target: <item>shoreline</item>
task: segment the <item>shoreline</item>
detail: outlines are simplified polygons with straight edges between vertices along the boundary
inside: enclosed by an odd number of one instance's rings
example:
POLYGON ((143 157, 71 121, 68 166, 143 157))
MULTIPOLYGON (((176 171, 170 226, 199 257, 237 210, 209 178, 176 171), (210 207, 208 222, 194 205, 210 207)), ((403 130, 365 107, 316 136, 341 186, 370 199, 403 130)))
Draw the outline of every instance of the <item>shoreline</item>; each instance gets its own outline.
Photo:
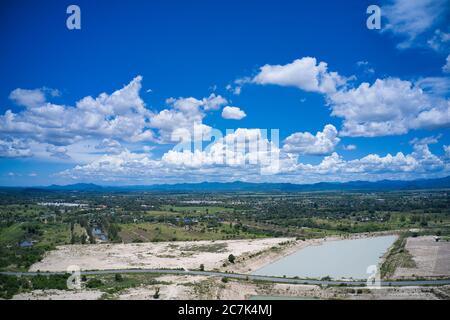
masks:
POLYGON ((77 265, 83 270, 98 269, 155 268, 175 268, 196 269, 203 263, 205 270, 249 274, 309 246, 318 246, 330 241, 349 240, 377 237, 391 235, 398 236, 396 232, 377 232, 375 233, 365 233, 304 240, 297 240, 293 238, 267 238, 255 240, 233 240, 186 242, 169 242, 128 244, 65 245, 47 253, 42 261, 33 264, 28 271, 64 271, 70 265, 77 265), (229 263, 228 258, 229 254, 234 254, 236 258, 235 263, 229 263), (99 251, 99 245, 104 249, 99 251))
MULTIPOLYGON (((266 266, 276 262, 295 253, 300 250, 310 246, 318 246, 330 241, 350 240, 372 238, 393 235, 398 238, 398 231, 383 231, 379 232, 375 232, 354 234, 350 235, 336 236, 322 238, 302 240, 293 240, 292 244, 287 246, 280 251, 266 250, 259 256, 247 260, 247 256, 243 261, 239 258, 239 265, 232 266, 228 266, 225 268, 221 268, 221 271, 235 272, 238 273, 250 274, 266 266)), ((392 249, 393 243, 383 255, 378 265, 380 267, 384 261, 386 255, 392 249)))

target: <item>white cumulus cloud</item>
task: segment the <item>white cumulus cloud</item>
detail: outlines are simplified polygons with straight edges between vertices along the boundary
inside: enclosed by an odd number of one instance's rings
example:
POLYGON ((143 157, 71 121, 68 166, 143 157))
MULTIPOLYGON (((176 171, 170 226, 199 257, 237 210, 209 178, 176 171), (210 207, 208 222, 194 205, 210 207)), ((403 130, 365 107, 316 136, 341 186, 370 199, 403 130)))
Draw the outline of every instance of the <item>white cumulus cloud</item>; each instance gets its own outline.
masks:
POLYGON ((318 132, 314 135, 308 132, 301 132, 295 133, 291 135, 284 140, 283 151, 290 153, 296 153, 306 155, 326 155, 332 153, 340 140, 337 136, 338 134, 337 129, 333 125, 329 124, 324 127, 322 132, 318 132))
POLYGON ((159 134, 159 141, 163 143, 202 139, 202 137, 209 134, 212 129, 211 127, 203 123, 207 111, 216 110, 227 103, 226 99, 219 95, 212 94, 208 97, 200 100, 192 97, 186 98, 171 98, 166 101, 170 108, 165 109, 154 115, 150 119, 149 126, 158 130, 159 134))
POLYGON ((410 82, 394 78, 378 79, 372 84, 364 83, 353 89, 339 91, 329 96, 328 101, 332 110, 332 115, 344 118, 341 134, 345 136, 364 136, 368 137, 405 134, 411 129, 444 127, 450 124, 450 101, 426 93, 419 87, 410 82))
POLYGON ((245 117, 246 117, 246 113, 238 107, 226 106, 222 111, 222 117, 225 119, 241 120, 242 119, 245 117))
POLYGON ((284 86, 289 86, 296 87, 305 91, 325 93, 331 93, 336 91, 337 87, 344 85, 346 83, 346 79, 342 77, 336 72, 332 72, 328 71, 328 65, 324 62, 317 62, 317 59, 313 57, 303 57, 285 65, 270 65, 268 64, 261 67, 259 73, 250 82, 263 85, 270 84, 284 86))
POLYGON ((86 97, 77 102, 75 107, 53 104, 42 99, 41 95, 34 90, 15 89, 10 97, 18 103, 26 105, 27 109, 17 113, 7 110, 4 115, 0 115, 0 136, 14 135, 16 137, 26 138, 41 142, 57 145, 66 145, 90 138, 111 138, 129 141, 153 141, 153 133, 147 126, 147 121, 151 114, 146 108, 139 95, 142 77, 138 76, 122 89, 116 91, 110 95, 103 93, 96 98, 86 97))
POLYGON ((41 89, 36 89, 30 90, 18 88, 11 92, 9 98, 19 105, 24 106, 28 108, 32 108, 41 105, 45 103, 46 99, 44 91, 41 89))

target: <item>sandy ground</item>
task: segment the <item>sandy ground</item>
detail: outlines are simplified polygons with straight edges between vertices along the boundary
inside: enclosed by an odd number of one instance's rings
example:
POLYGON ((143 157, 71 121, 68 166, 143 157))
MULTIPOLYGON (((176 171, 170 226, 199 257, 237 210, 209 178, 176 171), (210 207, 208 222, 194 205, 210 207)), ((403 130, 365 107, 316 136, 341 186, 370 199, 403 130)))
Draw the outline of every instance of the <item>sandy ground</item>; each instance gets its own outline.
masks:
MULTIPOLYGON (((282 297, 309 300, 323 299, 327 300, 332 299, 390 300, 433 300, 441 298, 449 299, 450 295, 442 296, 437 296, 433 293, 436 288, 424 287, 395 287, 397 288, 386 287, 372 290, 362 287, 355 288, 337 287, 323 287, 315 285, 289 284, 259 283, 239 281, 231 281, 226 284, 221 283, 219 279, 212 279, 208 281, 214 284, 209 286, 210 290, 207 294, 197 295, 196 299, 247 300, 254 296, 282 297)), ((450 290, 450 285, 447 289, 450 290)))
MULTIPOLYGON (((69 245, 59 246, 56 250, 46 253, 43 260, 31 266, 30 271, 65 271, 69 265, 77 265, 83 270, 93 270, 139 268, 171 268, 198 269, 203 263, 205 270, 216 270, 240 273, 250 273, 266 265, 282 258, 308 246, 321 244, 327 241, 335 241, 344 239, 340 237, 329 237, 320 239, 296 240, 292 238, 272 238, 248 240, 198 241, 119 244, 69 245), (236 256, 236 263, 232 264, 227 261, 229 254, 236 256), (208 250, 209 246, 224 246, 218 250, 208 250)), ((383 235, 387 233, 363 233, 345 237, 345 239, 355 239, 383 235)))
POLYGON ((228 300, 248 300, 255 296, 283 297, 309 300, 310 299, 353 299, 376 300, 397 300, 416 299, 425 300, 446 299, 450 299, 450 286, 440 287, 387 287, 372 290, 362 287, 357 288, 337 287, 323 287, 315 285, 291 284, 260 283, 235 280, 231 280, 227 283, 223 283, 219 278, 210 278, 203 281, 197 282, 190 292, 189 299, 193 299, 200 300, 205 299, 228 300), (440 291, 439 296, 434 293, 438 290, 440 291))
POLYGON ((16 295, 13 299, 23 300, 47 299, 59 300, 72 299, 89 299, 154 300, 154 293, 158 287, 161 300, 176 300, 180 299, 191 300, 246 300, 256 296, 280 297, 302 299, 353 299, 376 300, 419 299, 423 300, 450 299, 450 286, 432 287, 385 287, 380 289, 372 290, 362 287, 355 288, 343 287, 324 287, 313 285, 261 283, 238 280, 231 280, 225 284, 219 278, 200 276, 186 276, 167 275, 156 278, 168 284, 143 286, 128 289, 112 295, 104 295, 101 291, 89 290, 70 291, 50 290, 45 291, 37 290, 30 293, 16 295))
MULTIPOLYGON (((32 266, 30 270, 63 271, 70 265, 79 265, 83 270, 134 268, 175 268, 196 269, 203 263, 206 270, 218 269, 244 273, 253 271, 265 265, 310 245, 319 245, 325 241, 332 241, 342 239, 333 237, 325 239, 314 239, 302 241, 286 238, 246 240, 179 242, 124 244, 78 245, 62 246, 46 255, 43 261, 32 266), (230 252, 237 257, 235 264, 226 263, 230 252), (219 250, 211 251, 211 245, 219 246, 219 250)), ((56 290, 40 291, 17 295, 13 299, 111 299, 154 300, 153 295, 158 287, 161 300, 185 299, 189 300, 218 299, 222 300, 233 299, 244 300, 256 296, 275 296, 308 299, 450 299, 450 286, 430 287, 387 287, 375 290, 365 288, 335 287, 324 287, 312 285, 263 283, 232 279, 225 283, 219 278, 215 277, 184 275, 161 275, 157 279, 165 284, 141 286, 124 290, 113 295, 105 295, 99 291, 84 289, 80 291, 60 291, 56 290)), ((449 243, 445 242, 436 243, 433 237, 408 238, 407 247, 418 264, 418 269, 397 270, 402 277, 409 277, 413 274, 418 275, 432 274, 436 275, 449 274, 449 243)), ((357 238, 382 235, 378 234, 360 234, 350 238, 357 238)))
POLYGON ((416 264, 416 268, 397 268, 394 274, 394 278, 431 277, 437 277, 450 276, 450 242, 442 241, 436 242, 433 236, 421 236, 423 237, 408 238, 405 248, 411 253, 416 264))
POLYGON ((437 300, 442 298, 437 296, 433 293, 436 288, 430 287, 431 288, 423 287, 402 287, 398 288, 384 288, 373 290, 368 290, 362 289, 363 293, 359 294, 355 293, 355 290, 347 290, 348 293, 343 297, 344 299, 359 300, 437 300))
POLYGON ((121 300, 154 300, 154 294, 157 288, 159 288, 159 300, 181 300, 192 299, 194 295, 193 286, 206 280, 209 278, 205 276, 171 275, 164 275, 157 278, 158 281, 170 283, 171 284, 165 285, 143 286, 129 289, 119 294, 117 298, 121 300))
POLYGON ((75 265, 84 270, 120 269, 133 268, 175 268, 198 269, 202 263, 206 270, 219 269, 227 260, 230 253, 238 257, 267 250, 284 242, 288 242, 294 240, 289 238, 269 238, 267 239, 243 240, 211 241, 179 242, 142 243, 128 244, 105 244, 83 245, 70 245, 60 246, 55 250, 48 252, 44 257, 42 261, 32 265, 29 271, 66 271, 68 266, 75 265), (219 250, 212 250, 212 246, 220 246, 219 250))
POLYGON ((66 291, 64 290, 35 290, 31 292, 19 294, 14 296, 12 300, 98 300, 103 294, 103 292, 95 290, 66 291))
MULTIPOLYGON (((158 286, 159 290, 159 300, 182 300, 189 299, 192 295, 189 287, 175 284, 171 285, 158 286)), ((120 300, 155 300, 154 295, 156 288, 155 286, 144 286, 136 288, 129 289, 121 294, 116 297, 120 300)))

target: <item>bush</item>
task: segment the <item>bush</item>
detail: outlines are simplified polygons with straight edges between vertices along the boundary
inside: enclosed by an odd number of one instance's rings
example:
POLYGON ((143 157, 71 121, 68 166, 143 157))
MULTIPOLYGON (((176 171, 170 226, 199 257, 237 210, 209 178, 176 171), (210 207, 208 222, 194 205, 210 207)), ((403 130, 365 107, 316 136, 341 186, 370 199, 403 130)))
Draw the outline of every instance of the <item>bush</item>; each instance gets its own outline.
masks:
POLYGON ((160 296, 159 291, 160 293, 160 288, 156 288, 155 292, 153 296, 154 299, 158 299, 160 296))
POLYGON ((27 291, 40 289, 41 290, 54 289, 63 290, 67 290, 67 279, 69 275, 40 275, 29 277, 20 277, 5 275, 0 275, 0 298, 6 299, 10 299, 16 294, 27 291))
POLYGON ((231 263, 235 263, 235 259, 236 259, 234 255, 232 254, 231 253, 228 257, 228 261, 231 263))
POLYGON ((40 289, 43 290, 50 289, 67 290, 67 280, 69 275, 51 275, 49 276, 40 275, 32 277, 31 278, 31 285, 34 290, 40 289))
POLYGON ((0 275, 0 298, 5 299, 10 299, 16 294, 20 292, 21 285, 18 277, 8 276, 4 275, 0 275))
POLYGON ((123 281, 123 278, 121 274, 117 273, 115 275, 115 281, 118 282, 119 282, 123 281))
POLYGON ((228 278, 224 277, 220 280, 224 283, 228 283, 228 278))
POLYGON ((102 286, 103 284, 103 282, 99 279, 94 278, 89 280, 88 280, 86 284, 86 287, 89 288, 98 288, 102 286))

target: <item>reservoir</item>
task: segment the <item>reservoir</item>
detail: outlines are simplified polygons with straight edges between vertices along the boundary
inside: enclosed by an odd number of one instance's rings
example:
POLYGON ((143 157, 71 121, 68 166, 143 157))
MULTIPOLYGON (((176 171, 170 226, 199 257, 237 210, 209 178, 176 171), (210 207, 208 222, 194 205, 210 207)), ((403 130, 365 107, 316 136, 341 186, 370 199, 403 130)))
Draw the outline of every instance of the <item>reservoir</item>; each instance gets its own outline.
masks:
POLYGON ((322 278, 328 276, 334 279, 367 279, 370 274, 367 272, 367 268, 372 265, 379 265, 380 259, 397 238, 395 235, 384 236, 367 238, 344 240, 326 241, 319 245, 308 246, 292 254, 261 268, 253 273, 254 275, 297 277, 304 278, 322 278))

